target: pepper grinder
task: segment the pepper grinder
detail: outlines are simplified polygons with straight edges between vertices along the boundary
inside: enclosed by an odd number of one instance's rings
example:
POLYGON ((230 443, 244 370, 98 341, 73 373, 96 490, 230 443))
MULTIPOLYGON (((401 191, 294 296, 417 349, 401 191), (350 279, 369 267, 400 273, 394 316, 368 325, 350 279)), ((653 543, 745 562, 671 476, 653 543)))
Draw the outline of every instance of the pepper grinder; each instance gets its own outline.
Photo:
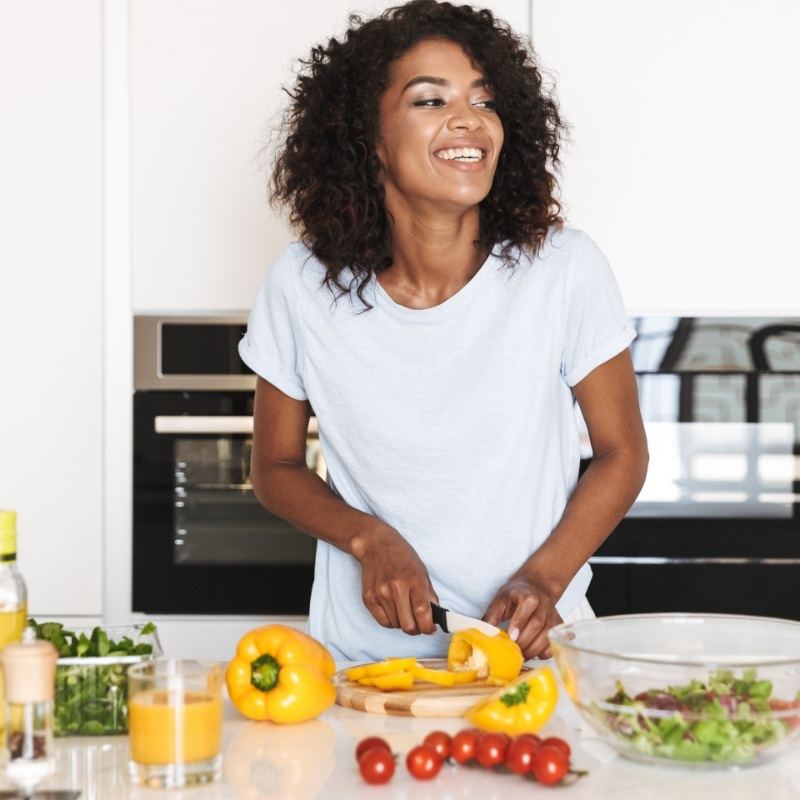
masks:
POLYGON ((53 745, 53 707, 55 672, 58 653, 50 643, 36 640, 34 630, 27 628, 22 643, 8 644, 0 655, 4 677, 6 701, 6 748, 8 752, 7 776, 23 793, 23 797, 30 797, 35 786, 55 771, 55 763, 53 745))

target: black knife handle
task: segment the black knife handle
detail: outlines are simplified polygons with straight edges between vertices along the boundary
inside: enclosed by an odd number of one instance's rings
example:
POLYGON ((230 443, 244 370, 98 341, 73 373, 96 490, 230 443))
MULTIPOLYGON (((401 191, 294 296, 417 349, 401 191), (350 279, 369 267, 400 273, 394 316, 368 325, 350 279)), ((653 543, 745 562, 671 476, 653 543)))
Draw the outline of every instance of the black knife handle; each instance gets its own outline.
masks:
POLYGON ((433 620, 444 632, 449 633, 447 625, 446 614, 448 610, 431 601, 431 607, 433 620))

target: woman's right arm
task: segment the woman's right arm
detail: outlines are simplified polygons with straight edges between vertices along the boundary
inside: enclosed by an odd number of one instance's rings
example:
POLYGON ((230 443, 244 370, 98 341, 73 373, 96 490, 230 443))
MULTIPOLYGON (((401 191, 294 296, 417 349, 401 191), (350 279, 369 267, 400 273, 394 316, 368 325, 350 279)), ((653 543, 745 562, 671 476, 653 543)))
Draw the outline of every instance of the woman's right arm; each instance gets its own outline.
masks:
POLYGON ((408 634, 436 632, 429 603, 438 599, 432 586, 426 569, 416 552, 395 529, 377 518, 351 507, 333 493, 325 482, 306 466, 306 440, 310 409, 309 403, 291 398, 259 376, 255 396, 253 445, 251 463, 251 480, 256 497, 272 513, 312 536, 330 543, 358 560, 362 570, 362 596, 364 604, 377 621, 385 627, 400 628, 408 634))

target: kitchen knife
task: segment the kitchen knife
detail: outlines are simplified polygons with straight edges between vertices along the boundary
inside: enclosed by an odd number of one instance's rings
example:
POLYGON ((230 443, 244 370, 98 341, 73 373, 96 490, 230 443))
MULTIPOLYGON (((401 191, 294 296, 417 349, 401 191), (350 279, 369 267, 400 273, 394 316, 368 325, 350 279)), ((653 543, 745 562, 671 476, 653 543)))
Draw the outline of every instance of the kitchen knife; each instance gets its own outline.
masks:
POLYGON ((500 634, 502 630, 482 620, 481 620, 456 613, 442 607, 435 603, 431 602, 432 615, 434 623, 440 627, 445 633, 452 633, 471 628, 475 628, 488 635, 492 636, 500 634))

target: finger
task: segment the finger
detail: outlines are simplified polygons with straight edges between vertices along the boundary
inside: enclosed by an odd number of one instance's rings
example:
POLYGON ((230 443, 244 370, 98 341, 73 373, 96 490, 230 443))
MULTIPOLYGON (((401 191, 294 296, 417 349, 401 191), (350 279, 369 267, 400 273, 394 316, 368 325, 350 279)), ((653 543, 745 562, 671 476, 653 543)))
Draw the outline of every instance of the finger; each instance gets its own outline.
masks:
POLYGON ((381 605, 373 600, 364 597, 363 600, 365 606, 376 621, 383 627, 392 627, 386 614, 381 605))
POLYGON ((521 631, 518 642, 523 652, 527 652, 531 645, 546 627, 546 616, 541 608, 532 614, 521 631))
POLYGON ((400 628, 408 635, 418 635, 419 633, 414 612, 412 605, 408 586, 403 582, 397 582, 393 584, 393 598, 400 628))
POLYGON ((531 643, 525 652, 526 659, 533 658, 547 658, 544 654, 549 648, 548 629, 545 625, 540 632, 531 643))
POLYGON ((436 627, 433 621, 431 606, 431 601, 436 602, 435 595, 426 587, 413 587, 410 596, 412 610, 418 631, 425 634, 432 634, 436 632, 436 627))
POLYGON ((378 591, 377 601, 383 609, 390 624, 389 626, 393 628, 399 628, 400 624, 392 593, 391 587, 385 583, 378 591))
POLYGON ((509 611, 508 606, 508 596, 504 593, 495 597, 491 602, 483 616, 483 620, 493 625, 497 626, 501 622, 505 620, 509 611))
POLYGON ((521 597, 516 604, 510 619, 508 629, 510 638, 514 641, 519 642, 520 637, 532 614, 534 614, 540 606, 540 600, 538 596, 534 594, 528 594, 521 597))

